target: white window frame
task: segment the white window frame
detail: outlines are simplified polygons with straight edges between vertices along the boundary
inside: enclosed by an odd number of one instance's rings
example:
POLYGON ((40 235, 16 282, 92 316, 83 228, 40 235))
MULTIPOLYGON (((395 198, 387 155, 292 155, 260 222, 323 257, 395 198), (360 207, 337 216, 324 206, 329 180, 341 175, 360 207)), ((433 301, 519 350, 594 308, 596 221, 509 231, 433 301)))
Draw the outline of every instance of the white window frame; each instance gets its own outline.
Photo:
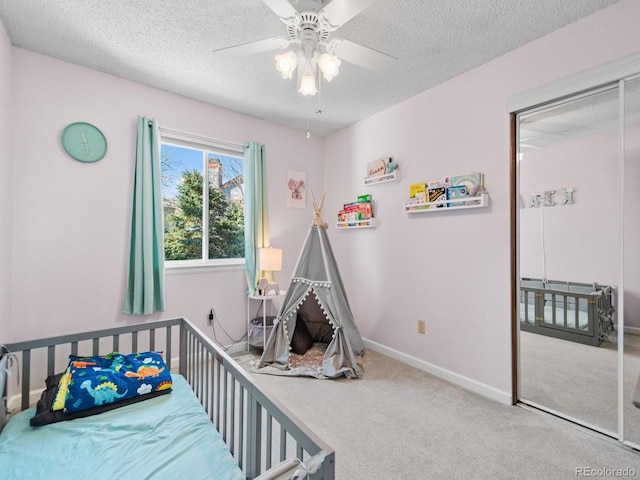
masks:
MULTIPOLYGON (((243 145, 216 140, 206 137, 161 127, 161 144, 187 148, 240 158, 244 158, 244 150, 243 145)), ((245 257, 241 258, 210 259, 174 260, 165 260, 165 268, 167 272, 188 269, 195 269, 199 271, 204 268, 237 270, 245 268, 245 257)), ((203 237, 202 256, 208 255, 209 239, 205 234, 208 230, 209 215, 208 194, 208 182, 209 178, 208 165, 203 155, 203 170, 204 177, 207 181, 203 183, 203 200, 206 204, 206 208, 203 208, 203 237)))

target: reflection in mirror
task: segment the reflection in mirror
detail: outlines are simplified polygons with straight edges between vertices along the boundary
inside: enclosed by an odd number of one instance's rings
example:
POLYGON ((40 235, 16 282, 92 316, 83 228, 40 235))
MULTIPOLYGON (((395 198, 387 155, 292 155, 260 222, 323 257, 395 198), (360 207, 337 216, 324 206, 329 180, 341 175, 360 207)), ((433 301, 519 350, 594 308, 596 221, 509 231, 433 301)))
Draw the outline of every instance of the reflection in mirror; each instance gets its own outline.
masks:
POLYGON ((625 193, 624 212, 625 229, 624 256, 624 283, 625 287, 624 304, 624 355, 623 359, 624 379, 623 390, 624 438, 633 446, 640 449, 640 267, 640 249, 637 242, 640 237, 640 204, 637 193, 640 182, 640 78, 625 82, 624 89, 624 153, 625 157, 624 170, 624 189, 625 193))
POLYGON ((616 285, 620 277, 619 159, 618 89, 610 88, 517 116, 519 145, 517 172, 520 207, 518 218, 518 266, 520 278, 520 350, 519 399, 611 435, 617 436, 618 424, 616 285))

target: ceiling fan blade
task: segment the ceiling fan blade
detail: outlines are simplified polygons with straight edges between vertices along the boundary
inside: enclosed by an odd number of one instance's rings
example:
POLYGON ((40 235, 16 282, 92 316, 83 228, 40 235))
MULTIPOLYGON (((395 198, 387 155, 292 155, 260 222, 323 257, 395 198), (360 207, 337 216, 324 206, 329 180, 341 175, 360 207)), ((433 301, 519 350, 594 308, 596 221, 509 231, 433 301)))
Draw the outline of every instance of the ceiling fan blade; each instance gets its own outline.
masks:
POLYGON ((397 62, 397 58, 391 56, 364 46, 341 38, 333 38, 332 42, 334 46, 334 53, 341 59, 346 61, 366 68, 371 70, 383 72, 394 66, 397 62))
POLYGON ((233 46, 221 48, 222 49, 213 50, 214 55, 221 58, 230 58, 264 52, 266 51, 286 48, 290 42, 281 37, 274 37, 272 38, 250 42, 233 46))
POLYGON ((363 11, 377 1, 375 0, 333 0, 319 12, 332 26, 336 28, 342 25, 363 11))
POLYGON ((297 10, 286 0, 263 0, 264 3, 281 18, 284 19, 294 17, 298 15, 297 10))

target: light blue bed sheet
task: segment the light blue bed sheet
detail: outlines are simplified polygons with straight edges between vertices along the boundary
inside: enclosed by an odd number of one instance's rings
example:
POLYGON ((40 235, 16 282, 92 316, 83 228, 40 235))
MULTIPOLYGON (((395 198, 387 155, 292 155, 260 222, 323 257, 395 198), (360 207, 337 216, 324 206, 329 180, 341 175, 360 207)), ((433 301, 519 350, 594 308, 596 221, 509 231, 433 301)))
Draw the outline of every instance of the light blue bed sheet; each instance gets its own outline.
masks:
POLYGON ((36 409, 28 409, 13 417, 0 434, 0 478, 13 479, 181 479, 215 479, 226 480, 245 479, 223 440, 207 416, 185 379, 179 375, 173 375, 173 391, 169 394, 92 416, 38 427, 29 427, 29 421, 36 409))

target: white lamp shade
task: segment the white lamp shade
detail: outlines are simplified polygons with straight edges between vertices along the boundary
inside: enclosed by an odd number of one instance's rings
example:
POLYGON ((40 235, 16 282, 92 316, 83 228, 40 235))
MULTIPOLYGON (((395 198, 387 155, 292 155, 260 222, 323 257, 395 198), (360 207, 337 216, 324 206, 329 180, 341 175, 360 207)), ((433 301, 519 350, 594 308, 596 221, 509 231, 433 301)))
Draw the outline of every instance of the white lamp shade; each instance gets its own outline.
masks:
POLYGON ((258 269, 262 271, 282 271, 282 249, 274 248, 260 248, 258 254, 258 269))

